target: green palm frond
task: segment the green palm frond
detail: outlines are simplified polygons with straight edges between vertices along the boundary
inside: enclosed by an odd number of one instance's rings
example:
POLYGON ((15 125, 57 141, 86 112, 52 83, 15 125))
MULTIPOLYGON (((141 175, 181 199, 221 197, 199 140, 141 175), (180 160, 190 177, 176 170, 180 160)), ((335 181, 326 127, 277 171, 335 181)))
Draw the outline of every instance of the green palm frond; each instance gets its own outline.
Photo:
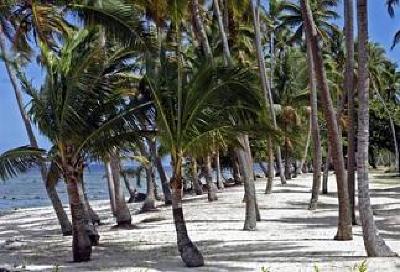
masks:
POLYGON ((33 167, 38 165, 44 161, 45 151, 42 149, 35 148, 28 146, 23 146, 21 147, 15 148, 0 154, 0 179, 5 180, 13 177, 22 172, 24 172, 33 167))

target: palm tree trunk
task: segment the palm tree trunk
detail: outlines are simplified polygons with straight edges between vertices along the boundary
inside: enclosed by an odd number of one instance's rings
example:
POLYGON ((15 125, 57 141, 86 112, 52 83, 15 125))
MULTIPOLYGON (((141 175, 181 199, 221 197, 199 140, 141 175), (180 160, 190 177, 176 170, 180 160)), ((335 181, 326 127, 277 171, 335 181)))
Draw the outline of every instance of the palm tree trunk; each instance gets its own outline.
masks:
POLYGON ((218 23, 220 34, 222 40, 224 56, 224 60, 226 65, 231 64, 232 62, 229 45, 223 22, 223 18, 219 7, 219 1, 217 0, 213 0, 213 4, 218 23))
POLYGON ((111 163, 113 181, 115 194, 115 215, 118 226, 124 226, 131 225, 131 215, 128 207, 126 203, 123 189, 121 185, 120 178, 121 169, 120 168, 120 161, 119 157, 117 153, 113 152, 110 156, 110 165, 111 163))
POLYGON ((235 150, 237 151, 231 152, 233 153, 232 156, 232 172, 234 173, 232 173, 234 181, 237 184, 242 184, 243 182, 242 177, 240 171, 240 163, 238 159, 239 155, 238 153, 239 151, 235 150))
POLYGON ((331 150, 329 146, 329 143, 327 143, 327 155, 325 161, 323 175, 322 190, 322 194, 328 194, 328 185, 329 169, 331 158, 331 150))
POLYGON ((165 205, 170 205, 172 202, 171 190, 169 185, 166 173, 162 164, 162 160, 160 156, 159 157, 157 153, 156 162, 155 160, 157 170, 159 174, 161 182, 163 192, 164 196, 164 201, 165 205))
POLYGON ((64 160, 62 164, 64 177, 67 184, 67 190, 69 201, 72 218, 72 229, 73 237, 72 241, 73 261, 76 262, 84 262, 90 260, 92 249, 92 244, 87 229, 87 218, 82 187, 79 181, 79 171, 72 159, 73 150, 73 146, 66 146, 64 160))
POLYGON ((349 197, 352 221, 352 225, 357 225, 357 222, 355 212, 355 116, 354 93, 354 18, 354 13, 353 0, 345 0, 344 3, 345 36, 346 52, 346 60, 344 80, 344 90, 347 91, 348 101, 348 139, 347 170, 347 174, 349 197))
POLYGON ((309 79, 310 93, 311 119, 311 129, 313 141, 313 175, 312 194, 310 202, 309 209, 313 210, 317 208, 318 197, 321 184, 321 174, 322 158, 321 141, 320 130, 318 120, 318 100, 316 87, 315 80, 315 70, 314 63, 312 59, 312 49, 309 43, 307 43, 307 55, 309 79))
POLYGON ((204 53, 204 54, 208 60, 212 60, 213 57, 212 52, 205 29, 204 25, 203 20, 200 14, 199 4, 198 0, 192 0, 191 2, 192 14, 194 20, 195 26, 194 24, 193 30, 195 31, 195 35, 198 39, 201 44, 202 49, 204 53))
MULTIPOLYGON (((301 172, 304 167, 305 162, 306 163, 308 153, 311 139, 312 131, 312 117, 310 113, 309 126, 309 127, 307 135, 306 143, 305 147, 304 154, 301 161, 299 166, 301 172)), ((301 174, 300 172, 299 174, 301 174)))
MULTIPOLYGON (((129 193, 129 198, 128 203, 132 203, 134 200, 136 192, 136 190, 131 186, 127 175, 126 172, 122 171, 121 172, 121 174, 124 181, 125 186, 129 193)), ((120 168, 121 169, 121 165, 120 168)))
MULTIPOLYGON (((146 181, 146 198, 141 208, 141 212, 146 212, 151 211, 156 209, 155 188, 153 181, 154 171, 153 163, 154 161, 151 155, 151 150, 147 153, 146 147, 143 141, 139 141, 139 143, 138 143, 141 155, 147 158, 149 163, 145 165, 146 181)), ((155 147, 152 147, 153 143, 150 139, 149 144, 149 145, 151 149, 155 147)))
POLYGON ((272 193, 273 184, 273 180, 275 175, 273 151, 272 142, 271 138, 269 136, 268 143, 268 176, 265 192, 265 194, 269 194, 272 193))
POLYGON ((330 94, 325 71, 324 64, 318 42, 318 36, 317 32, 310 8, 308 0, 301 0, 301 10, 305 26, 306 39, 311 47, 312 57, 315 67, 317 87, 321 90, 324 113, 327 123, 329 140, 332 150, 332 156, 336 174, 339 205, 339 210, 338 231, 335 237, 338 240, 352 240, 352 226, 348 194, 348 189, 342 147, 342 141, 339 134, 339 130, 335 112, 330 94))
MULTIPOLYGON (((257 52, 257 56, 261 81, 262 87, 265 97, 266 102, 269 106, 270 113, 274 128, 276 129, 278 128, 276 118, 272 93, 270 86, 267 80, 266 75, 265 63, 262 51, 261 44, 260 24, 259 19, 259 5, 254 3, 255 0, 250 0, 251 7, 253 14, 253 24, 255 32, 255 40, 257 52)), ((276 155, 277 165, 280 171, 281 184, 286 184, 286 179, 284 173, 283 165, 282 160, 281 150, 279 144, 276 147, 276 155)))
POLYGON ((208 154, 205 158, 205 163, 204 161, 206 173, 206 180, 208 191, 208 201, 210 201, 210 202, 218 200, 217 193, 217 188, 214 182, 213 181, 213 177, 211 161, 211 156, 209 155, 208 154))
POLYGON ((376 227, 370 202, 368 168, 369 124, 369 89, 368 66, 368 54, 367 50, 368 38, 368 12, 367 10, 368 0, 357 0, 358 36, 358 92, 359 108, 358 112, 357 163, 357 170, 359 209, 362 226, 365 249, 369 257, 379 257, 398 256, 385 243, 380 236, 376 227))
POLYGON ((224 189, 224 184, 222 178, 220 162, 220 154, 218 150, 215 153, 216 171, 217 185, 218 189, 224 189))
POLYGON ((192 156, 191 163, 191 168, 192 184, 192 188, 196 194, 197 195, 202 195, 203 193, 203 189, 201 185, 199 180, 197 170, 198 172, 197 160, 193 157, 192 156))
POLYGON ((172 205, 173 217, 177 235, 177 245, 182 259, 185 264, 189 267, 199 267, 204 265, 204 261, 203 257, 201 253, 191 240, 188 234, 184 217, 182 203, 182 177, 181 173, 182 169, 182 160, 181 156, 174 156, 173 161, 173 175, 170 182, 172 190, 172 205))
MULTIPOLYGON (((37 140, 35 136, 30 122, 29 117, 25 110, 23 103, 22 92, 19 87, 15 69, 14 69, 9 61, 9 57, 6 50, 6 43, 3 35, 1 25, 0 28, 0 51, 4 56, 4 63, 7 73, 15 94, 16 100, 21 117, 23 121, 28 138, 31 146, 37 148, 38 146, 37 140)), ((62 232, 64 236, 70 235, 71 231, 71 224, 59 198, 58 194, 54 187, 48 189, 47 182, 47 167, 43 162, 40 166, 42 181, 45 186, 47 194, 51 202, 58 219, 62 232)))
MULTIPOLYGON (((256 228, 257 215, 256 208, 256 201, 255 196, 254 181, 251 176, 248 165, 246 156, 246 152, 241 152, 236 147, 239 161, 240 172, 241 172, 244 184, 245 194, 244 199, 246 207, 245 217, 244 230, 255 230, 256 228)), ((239 137, 241 145, 245 147, 245 140, 243 135, 239 137)))
POLYGON ((84 218, 85 216, 84 222, 86 230, 87 233, 91 242, 92 246, 96 246, 99 244, 100 236, 97 230, 95 225, 96 223, 100 224, 100 220, 98 215, 95 213, 90 204, 86 193, 84 184, 83 165, 81 164, 79 168, 79 176, 78 183, 81 200, 84 204, 84 218))
POLYGON ((107 181, 108 188, 110 200, 110 204, 111 210, 114 216, 116 215, 116 201, 114 184, 112 168, 111 164, 109 160, 106 160, 104 164, 105 164, 105 169, 107 181))
POLYGON ((100 224, 100 219, 97 213, 94 211, 89 202, 83 181, 83 173, 82 171, 80 181, 82 185, 82 187, 84 198, 85 205, 87 210, 89 219, 92 224, 100 224))
POLYGON ((56 188, 57 181, 60 175, 59 170, 56 163, 52 162, 50 166, 49 172, 47 173, 46 188, 47 194, 51 201, 54 210, 55 210, 58 220, 60 224, 63 236, 68 236, 72 235, 72 226, 64 209, 61 201, 57 193, 56 188))

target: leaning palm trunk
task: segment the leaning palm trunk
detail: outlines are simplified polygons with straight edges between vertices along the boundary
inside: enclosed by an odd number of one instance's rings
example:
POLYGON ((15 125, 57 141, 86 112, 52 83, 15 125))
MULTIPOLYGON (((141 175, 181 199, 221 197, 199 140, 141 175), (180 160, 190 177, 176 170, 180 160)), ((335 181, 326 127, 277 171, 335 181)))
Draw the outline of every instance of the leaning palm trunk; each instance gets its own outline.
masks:
POLYGON ((162 164, 162 160, 160 156, 159 157, 157 153, 156 162, 155 160, 157 170, 159 174, 161 182, 161 184, 164 196, 164 201, 165 205, 170 205, 172 202, 171 190, 169 184, 166 173, 162 164))
POLYGON ((359 108, 358 112, 357 163, 357 170, 359 209, 362 226, 365 249, 369 257, 380 257, 397 256, 385 243, 380 236, 376 227, 370 202, 369 188, 368 165, 369 125, 369 89, 368 66, 368 55, 367 51, 368 35, 368 15, 367 10, 368 0, 357 0, 358 34, 358 62, 359 66, 358 71, 358 88, 359 108))
POLYGON ((298 174, 302 174, 302 172, 301 172, 304 167, 304 165, 306 162, 309 150, 310 143, 311 139, 312 131, 312 117, 310 113, 309 126, 309 127, 307 135, 306 143, 304 153, 299 165, 300 173, 298 174))
POLYGON ((90 260, 92 249, 92 243, 87 230, 87 216, 86 216, 84 199, 82 187, 79 181, 79 171, 72 159, 73 147, 68 145, 65 150, 66 155, 62 164, 64 178, 67 184, 67 189, 71 212, 72 218, 72 226, 73 238, 72 242, 73 260, 75 262, 82 262, 90 260))
MULTIPOLYGON (((136 191, 131 185, 130 183, 127 175, 126 172, 122 171, 121 171, 121 175, 124 181, 125 186, 129 193, 129 198, 128 203, 134 202, 136 191)), ((120 168, 121 169, 121 165, 120 168)))
MULTIPOLYGON (((25 110, 23 103, 22 93, 18 84, 16 73, 8 59, 6 48, 6 43, 3 35, 1 25, 0 27, 0 51, 4 56, 4 64, 9 78, 14 91, 19 111, 22 119, 24 123, 25 129, 29 140, 32 147, 38 147, 37 141, 32 128, 28 115, 25 110)), ((45 186, 47 194, 52 204, 54 210, 57 216, 63 235, 66 236, 71 234, 72 230, 71 224, 59 198, 58 194, 54 187, 48 187, 47 179, 47 170, 46 166, 43 162, 40 166, 42 181, 45 186)))
POLYGON ((83 181, 83 172, 79 175, 81 175, 81 179, 80 180, 83 192, 85 205, 87 210, 89 219, 92 224, 100 224, 100 218, 96 212, 93 209, 90 204, 87 194, 83 181))
MULTIPOLYGON (((247 163, 246 152, 239 152, 242 150, 237 150, 238 157, 239 161, 240 173, 241 171, 244 184, 245 194, 244 199, 246 207, 244 230, 256 230, 256 223, 257 217, 255 196, 254 181, 248 168, 247 163)), ((244 146, 246 142, 243 135, 239 137, 241 141, 240 143, 244 146)), ((239 149, 241 148, 236 148, 239 149)))
POLYGON ((56 185, 60 175, 58 167, 53 161, 50 166, 49 170, 47 174, 46 185, 46 190, 56 214, 61 227, 62 233, 65 237, 66 236, 72 235, 72 227, 67 215, 64 209, 61 201, 57 193, 56 189, 56 185))
POLYGON ((216 15, 218 23, 219 30, 223 46, 224 60, 226 65, 229 64, 233 63, 232 62, 229 45, 223 22, 223 18, 219 7, 219 0, 213 0, 213 5, 216 15))
POLYGON ((189 238, 183 213, 182 200, 182 160, 182 156, 174 156, 173 163, 173 174, 171 179, 172 197, 172 205, 173 217, 177 235, 177 244, 181 257, 185 264, 189 267, 198 267, 204 265, 204 260, 202 254, 189 238))
POLYGON ((354 93, 354 28, 353 24, 354 16, 353 0, 345 0, 344 3, 345 31, 346 55, 346 60, 344 84, 344 88, 347 92, 348 100, 348 149, 347 174, 349 197, 352 221, 353 226, 357 224, 355 212, 355 116, 354 93))
POLYGON ((195 25, 194 25, 193 29, 196 34, 196 36, 200 43, 205 56, 208 60, 212 60, 213 57, 211 49, 205 29, 202 17, 201 18, 199 4, 198 0, 192 0, 191 2, 192 14, 194 21, 195 25))
MULTIPOLYGON (((259 6, 254 3, 254 0, 250 1, 253 14, 253 22, 255 33, 255 40, 257 52, 257 56, 261 81, 263 91, 265 95, 266 104, 270 105, 269 106, 270 113, 274 128, 276 129, 278 128, 276 118, 274 107, 273 97, 272 96, 272 92, 266 77, 266 73, 265 64, 261 43, 260 25, 259 16, 259 6)), ((286 184, 286 179, 284 173, 283 165, 282 160, 281 150, 279 144, 276 147, 276 155, 277 165, 279 169, 281 181, 282 184, 286 184)))
POLYGON ((314 63, 312 59, 312 49, 309 43, 307 43, 307 55, 309 79, 310 92, 311 118, 311 127, 313 142, 313 175, 312 194, 309 209, 313 210, 317 208, 318 197, 321 184, 321 170, 322 162, 321 139, 319 126, 318 119, 318 103, 317 92, 315 84, 315 70, 314 63))
POLYGON ((338 231, 335 237, 338 240, 352 240, 352 226, 348 194, 348 189, 345 170, 343 153, 341 143, 341 138, 339 134, 339 130, 335 112, 330 94, 324 66, 323 60, 319 46, 318 35, 312 15, 308 0, 301 0, 301 10, 305 26, 305 30, 307 43, 311 46, 312 57, 315 67, 317 87, 321 90, 324 113, 327 123, 329 140, 332 150, 332 156, 336 174, 339 205, 339 210, 338 231))
POLYGON ((120 171, 121 173, 120 164, 120 160, 118 154, 113 152, 110 156, 110 162, 112 170, 112 175, 114 187, 115 197, 115 215, 118 227, 119 226, 131 225, 131 215, 128 207, 126 203, 123 189, 121 185, 120 178, 120 171))
POLYGON ((214 182, 213 181, 213 177, 211 161, 211 156, 209 155, 208 154, 205 158, 205 160, 204 165, 205 163, 206 180, 208 192, 208 201, 210 201, 210 202, 218 200, 217 193, 217 188, 214 182))

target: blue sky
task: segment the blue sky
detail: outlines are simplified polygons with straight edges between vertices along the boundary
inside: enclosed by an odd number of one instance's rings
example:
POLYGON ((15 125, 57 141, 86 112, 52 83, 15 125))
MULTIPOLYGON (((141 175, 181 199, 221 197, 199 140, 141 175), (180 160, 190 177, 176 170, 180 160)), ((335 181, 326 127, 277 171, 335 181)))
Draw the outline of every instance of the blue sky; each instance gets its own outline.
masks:
MULTIPOLYGON (((14 94, 10 84, 3 63, 0 63, 0 152, 15 147, 28 144, 28 141, 15 100, 14 94)), ((369 26, 370 32, 370 40, 380 43, 386 47, 388 56, 394 61, 400 64, 400 46, 392 51, 390 49, 393 36, 396 30, 400 30, 400 7, 396 18, 390 18, 387 12, 384 0, 369 0, 369 18, 370 22, 369 26)), ((34 82, 38 83, 43 76, 42 71, 36 67, 30 67, 28 71, 28 75, 34 82)), ((48 147, 48 144, 45 138, 43 137, 36 131, 36 135, 38 135, 40 145, 44 147, 48 147)), ((342 6, 338 6, 338 11, 342 14, 342 6)))

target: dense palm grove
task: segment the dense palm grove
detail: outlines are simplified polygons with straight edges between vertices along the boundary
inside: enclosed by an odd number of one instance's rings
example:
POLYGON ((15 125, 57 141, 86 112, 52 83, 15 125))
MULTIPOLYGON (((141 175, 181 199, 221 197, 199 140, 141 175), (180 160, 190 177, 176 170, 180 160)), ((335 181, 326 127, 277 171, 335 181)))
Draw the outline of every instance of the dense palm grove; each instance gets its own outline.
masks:
MULTIPOLYGON (((267 178, 265 194, 273 193, 273 180, 276 175, 283 185, 302 173, 313 172, 313 183, 309 209, 317 209, 319 190, 326 194, 330 166, 335 170, 339 204, 337 234, 331 239, 352 240, 352 225, 362 224, 365 248, 368 256, 393 256, 397 255, 383 242, 375 225, 369 198, 368 175, 369 166, 386 165, 394 172, 399 172, 400 78, 396 65, 388 59, 382 46, 368 41, 367 0, 344 0, 344 17, 340 18, 336 0, 268 1, 264 3, 254 0, 160 0, 138 1, 121 0, 85 1, 22 1, 0 0, 0 52, 16 97, 31 145, 9 150, 0 156, 0 177, 5 180, 33 167, 40 168, 44 186, 58 219, 63 235, 72 235, 72 255, 75 262, 90 261, 93 248, 102 241, 96 227, 100 220, 88 201, 83 174, 89 163, 103 163, 108 183, 111 207, 117 226, 124 227, 131 225, 131 213, 125 201, 125 186, 133 200, 136 196, 127 179, 129 172, 122 166, 132 160, 141 164, 145 173, 147 190, 141 212, 156 210, 156 175, 161 179, 163 200, 166 205, 171 205, 177 238, 177 247, 184 263, 191 268, 204 265, 203 255, 189 237, 185 222, 182 201, 187 193, 204 194, 200 177, 205 177, 208 201, 218 201, 218 191, 227 186, 243 186, 245 207, 244 230, 256 230, 256 224, 260 219, 257 200, 255 189, 253 165, 258 163, 267 178), (37 63, 47 74, 39 86, 34 86, 25 70, 30 63, 37 63), (55 189, 58 180, 63 180, 67 189, 72 219, 68 218, 55 189), (35 125, 53 146, 48 150, 39 148, 33 130, 35 125), (172 173, 169 178, 162 162, 162 156, 170 156, 172 173), (355 216, 355 182, 358 186, 359 218, 355 216), (232 178, 223 177, 227 169, 232 172, 232 178), (342 20, 345 26, 343 32, 337 24, 342 20), (28 97, 27 106, 22 96, 28 97), (214 170, 218 179, 212 179, 214 170)), ((387 0, 388 12, 394 17, 399 1, 387 0)), ((398 33, 394 38, 393 48, 400 39, 398 33)))

